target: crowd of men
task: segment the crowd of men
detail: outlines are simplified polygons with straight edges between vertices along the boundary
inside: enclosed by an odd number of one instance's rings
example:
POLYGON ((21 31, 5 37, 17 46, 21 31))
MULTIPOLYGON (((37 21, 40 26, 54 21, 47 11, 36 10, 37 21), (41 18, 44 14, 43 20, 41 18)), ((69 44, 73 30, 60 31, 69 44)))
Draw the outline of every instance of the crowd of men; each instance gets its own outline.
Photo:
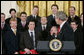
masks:
POLYGON ((54 4, 51 6, 52 14, 46 17, 45 16, 41 17, 38 15, 38 11, 39 7, 38 6, 34 6, 32 14, 29 16, 28 17, 26 12, 21 12, 20 15, 19 19, 16 15, 17 12, 16 11, 14 8, 11 8, 9 12, 11 16, 12 17, 10 17, 6 19, 5 18, 5 14, 3 13, 1 13, 1 27, 2 43, 2 50, 3 54, 16 54, 19 52, 17 51, 23 50, 28 54, 30 53, 28 52, 32 49, 38 50, 37 49, 37 45, 38 41, 49 41, 55 38, 56 38, 62 41, 74 41, 76 48, 75 53, 80 54, 82 53, 83 43, 83 12, 80 16, 79 18, 76 14, 75 16, 75 12, 76 10, 74 6, 71 6, 69 9, 69 15, 68 17, 64 11, 58 11, 59 9, 58 5, 54 4))

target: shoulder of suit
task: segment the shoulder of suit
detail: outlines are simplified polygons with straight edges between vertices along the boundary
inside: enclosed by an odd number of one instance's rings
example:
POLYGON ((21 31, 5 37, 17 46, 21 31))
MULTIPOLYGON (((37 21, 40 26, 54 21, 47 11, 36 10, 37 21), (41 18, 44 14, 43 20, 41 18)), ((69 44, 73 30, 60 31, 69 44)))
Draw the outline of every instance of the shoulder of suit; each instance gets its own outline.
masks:
POLYGON ((47 18, 52 16, 52 14, 48 16, 47 17, 47 18))
POLYGON ((37 15, 37 17, 41 18, 41 17, 37 15))
POLYGON ((75 18, 81 18, 79 16, 75 15, 75 18))
POLYGON ((29 32, 27 31, 23 31, 25 32, 20 32, 21 35, 25 35, 29 32))
POLYGON ((27 18, 32 17, 34 16, 30 15, 28 16, 27 17, 27 18))
POLYGON ((64 28, 70 31, 72 31, 73 30, 70 25, 66 22, 65 25, 66 28, 64 28))
POLYGON ((10 17, 5 20, 10 20, 12 18, 10 17))

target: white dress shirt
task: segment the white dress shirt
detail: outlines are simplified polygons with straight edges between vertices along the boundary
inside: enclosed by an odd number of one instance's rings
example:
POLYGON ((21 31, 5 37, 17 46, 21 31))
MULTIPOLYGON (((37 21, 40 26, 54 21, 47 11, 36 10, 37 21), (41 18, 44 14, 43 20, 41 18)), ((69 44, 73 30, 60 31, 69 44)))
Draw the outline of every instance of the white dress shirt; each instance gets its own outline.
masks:
POLYGON ((55 18, 55 16, 56 15, 52 14, 53 18, 55 18))
POLYGON ((73 15, 72 17, 71 15, 71 18, 76 16, 77 15, 73 15))
POLYGON ((31 15, 36 18, 37 15, 31 15))
POLYGON ((35 44, 35 31, 33 30, 34 31, 28 30, 31 38, 31 31, 33 34, 33 39, 34 45, 34 49, 36 49, 35 44))
POLYGON ((60 26, 60 30, 61 30, 66 21, 64 21, 60 26))
POLYGON ((22 24, 26 24, 26 20, 25 22, 21 21, 22 24))
MULTIPOLYGON (((11 28, 12 31, 15 32, 15 29, 11 28)), ((16 30, 17 32, 17 29, 16 30)))
POLYGON ((42 30, 44 30, 44 26, 45 26, 45 30, 47 25, 42 25, 42 30))

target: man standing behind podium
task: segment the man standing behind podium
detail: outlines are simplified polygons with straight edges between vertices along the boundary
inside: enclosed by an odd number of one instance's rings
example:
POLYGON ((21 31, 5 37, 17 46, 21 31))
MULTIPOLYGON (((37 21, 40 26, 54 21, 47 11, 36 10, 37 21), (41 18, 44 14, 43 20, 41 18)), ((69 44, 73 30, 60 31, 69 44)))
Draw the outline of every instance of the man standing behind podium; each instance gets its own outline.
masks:
POLYGON ((22 34, 20 40, 20 49, 23 50, 24 50, 28 55, 31 49, 35 49, 36 50, 37 45, 37 41, 41 39, 38 38, 41 36, 41 33, 36 31, 34 28, 35 28, 35 22, 31 20, 28 24, 28 27, 29 29, 23 33, 22 34))
POLYGON ((58 25, 59 24, 60 25, 58 29, 58 36, 57 34, 58 39, 60 39, 62 41, 73 41, 74 39, 74 34, 73 30, 67 22, 66 23, 67 16, 63 11, 59 11, 56 15, 56 19, 55 19, 58 25))

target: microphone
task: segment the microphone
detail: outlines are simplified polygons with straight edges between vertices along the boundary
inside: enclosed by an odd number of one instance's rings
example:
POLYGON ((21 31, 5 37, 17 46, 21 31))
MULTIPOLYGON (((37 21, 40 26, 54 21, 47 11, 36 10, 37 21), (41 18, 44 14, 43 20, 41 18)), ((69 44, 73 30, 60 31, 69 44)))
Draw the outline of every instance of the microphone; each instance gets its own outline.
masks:
POLYGON ((54 32, 52 36, 55 37, 55 33, 54 32))

